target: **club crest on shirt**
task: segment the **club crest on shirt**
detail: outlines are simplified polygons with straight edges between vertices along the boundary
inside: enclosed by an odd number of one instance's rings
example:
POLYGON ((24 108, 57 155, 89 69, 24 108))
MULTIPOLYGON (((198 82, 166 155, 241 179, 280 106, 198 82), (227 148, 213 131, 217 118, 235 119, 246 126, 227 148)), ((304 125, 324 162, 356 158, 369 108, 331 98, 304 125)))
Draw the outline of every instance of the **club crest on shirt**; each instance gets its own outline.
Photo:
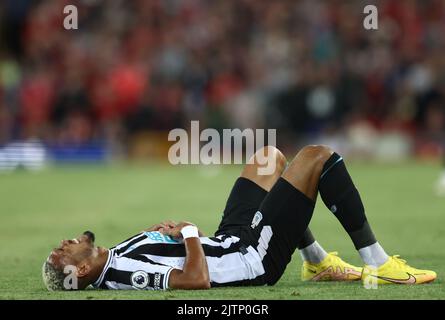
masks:
POLYGON ((258 226, 261 221, 263 218, 263 216, 261 212, 259 211, 257 211, 254 216, 251 223, 251 228, 253 229, 258 226))
POLYGON ((147 287, 149 283, 149 277, 147 273, 143 271, 135 271, 137 272, 133 272, 131 276, 131 285, 137 289, 143 289, 147 287))

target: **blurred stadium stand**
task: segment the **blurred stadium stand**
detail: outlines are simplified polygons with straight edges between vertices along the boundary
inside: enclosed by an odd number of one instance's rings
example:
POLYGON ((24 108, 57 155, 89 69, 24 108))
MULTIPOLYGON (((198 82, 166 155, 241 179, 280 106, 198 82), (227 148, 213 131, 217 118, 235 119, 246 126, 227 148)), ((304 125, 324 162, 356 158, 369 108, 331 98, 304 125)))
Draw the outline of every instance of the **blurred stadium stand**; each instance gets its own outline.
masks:
POLYGON ((12 141, 40 141, 51 158, 63 161, 72 159, 101 161, 118 156, 157 157, 168 147, 165 133, 170 129, 189 126, 191 120, 201 120, 201 127, 224 128, 277 128, 279 146, 289 150, 309 142, 324 142, 354 156, 400 159, 408 156, 437 157, 443 153, 445 122, 445 0, 326 1, 188 0, 69 0, 2 0, 0 4, 0 125, 0 157, 5 155, 12 141), (379 31, 365 31, 362 25, 364 5, 375 3, 379 9, 379 31), (79 30, 64 30, 63 25, 63 6, 74 3, 79 9, 79 30))

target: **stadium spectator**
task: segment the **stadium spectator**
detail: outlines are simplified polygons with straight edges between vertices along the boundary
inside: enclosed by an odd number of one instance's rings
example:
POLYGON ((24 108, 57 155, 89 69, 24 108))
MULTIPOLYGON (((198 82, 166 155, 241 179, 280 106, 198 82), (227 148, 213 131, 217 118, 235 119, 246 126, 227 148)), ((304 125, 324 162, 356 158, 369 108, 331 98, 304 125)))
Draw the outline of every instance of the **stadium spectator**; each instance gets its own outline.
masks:
POLYGON ((91 130, 83 139, 119 139, 119 129, 131 134, 141 130, 167 130, 178 126, 185 127, 196 118, 215 128, 237 126, 248 127, 265 126, 278 128, 293 141, 330 134, 334 131, 344 130, 358 119, 368 122, 376 130, 396 129, 414 138, 419 134, 436 145, 437 135, 431 140, 428 136, 432 126, 443 131, 444 123, 430 123, 445 105, 440 83, 445 76, 445 59, 443 52, 445 45, 445 4, 439 0, 419 1, 377 1, 379 12, 379 31, 368 31, 363 28, 363 3, 344 1, 257 1, 247 0, 209 1, 198 0, 180 1, 74 1, 80 12, 79 30, 64 30, 62 9, 69 1, 48 0, 44 1, 2 1, 2 45, 0 59, 0 98, 1 140, 38 137, 49 142, 55 139, 53 133, 63 136, 69 135, 73 118, 84 119, 78 130, 91 130))

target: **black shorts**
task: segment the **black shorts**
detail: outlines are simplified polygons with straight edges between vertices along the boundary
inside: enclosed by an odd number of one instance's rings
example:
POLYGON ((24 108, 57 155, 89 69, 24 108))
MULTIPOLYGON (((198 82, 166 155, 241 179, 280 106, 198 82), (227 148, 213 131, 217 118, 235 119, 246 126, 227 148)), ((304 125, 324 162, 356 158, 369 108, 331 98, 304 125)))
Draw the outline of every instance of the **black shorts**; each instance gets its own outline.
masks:
POLYGON ((259 253, 262 258, 265 274, 258 280, 263 284, 273 285, 278 281, 284 272, 308 225, 315 203, 285 180, 280 178, 269 193, 249 179, 239 177, 236 182, 227 201, 222 220, 215 235, 228 234, 238 236, 245 245, 254 247, 259 253))

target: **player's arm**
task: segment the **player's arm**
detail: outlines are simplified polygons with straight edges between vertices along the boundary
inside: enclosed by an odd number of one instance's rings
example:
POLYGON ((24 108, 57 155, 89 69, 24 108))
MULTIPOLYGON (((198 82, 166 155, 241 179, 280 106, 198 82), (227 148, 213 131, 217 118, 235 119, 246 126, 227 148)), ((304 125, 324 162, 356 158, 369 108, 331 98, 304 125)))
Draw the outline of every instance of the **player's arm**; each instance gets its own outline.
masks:
POLYGON ((175 227, 178 224, 175 222, 170 220, 166 220, 158 224, 156 224, 148 228, 143 230, 143 231, 150 232, 155 231, 164 232, 164 230, 170 229, 175 227))
MULTIPOLYGON (((166 231, 175 227, 178 225, 177 223, 171 220, 167 220, 157 224, 156 224, 148 228, 143 230, 144 231, 149 232, 154 231, 158 231, 166 234, 166 231)), ((198 229, 199 236, 203 238, 204 234, 201 230, 198 229)))
POLYGON ((190 223, 186 222, 182 222, 171 229, 165 230, 164 233, 178 239, 183 238, 184 240, 186 251, 186 256, 183 270, 173 269, 169 278, 169 288, 178 289, 210 289, 210 281, 208 268, 204 252, 200 241, 198 237, 199 236, 197 227, 190 223))

